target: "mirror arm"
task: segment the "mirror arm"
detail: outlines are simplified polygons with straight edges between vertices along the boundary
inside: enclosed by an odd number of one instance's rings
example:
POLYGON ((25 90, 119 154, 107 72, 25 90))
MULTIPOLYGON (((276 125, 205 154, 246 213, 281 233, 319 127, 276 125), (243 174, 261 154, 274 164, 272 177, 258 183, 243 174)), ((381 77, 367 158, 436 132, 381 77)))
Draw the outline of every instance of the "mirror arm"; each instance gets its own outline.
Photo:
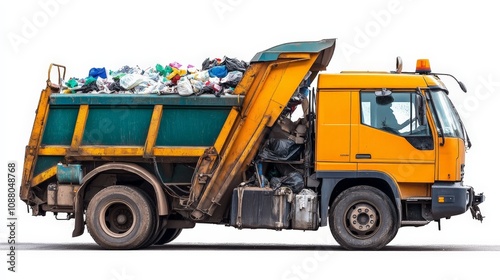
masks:
POLYGON ((438 76, 442 75, 444 76, 448 76, 454 79, 458 84, 463 92, 466 93, 467 91, 466 86, 460 81, 455 77, 453 75, 444 73, 431 73, 434 75, 438 76))

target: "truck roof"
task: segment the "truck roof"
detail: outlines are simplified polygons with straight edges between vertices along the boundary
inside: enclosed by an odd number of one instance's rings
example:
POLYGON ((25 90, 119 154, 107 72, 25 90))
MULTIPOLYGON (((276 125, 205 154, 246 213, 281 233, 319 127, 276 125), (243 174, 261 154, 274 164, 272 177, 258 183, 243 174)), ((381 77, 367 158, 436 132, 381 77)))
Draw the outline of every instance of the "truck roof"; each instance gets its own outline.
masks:
POLYGON ((342 73, 328 74, 320 74, 318 80, 318 89, 348 89, 371 88, 418 88, 416 87, 424 88, 437 86, 445 89, 444 85, 439 78, 433 75, 405 74, 401 74, 385 72, 340 72, 342 73))

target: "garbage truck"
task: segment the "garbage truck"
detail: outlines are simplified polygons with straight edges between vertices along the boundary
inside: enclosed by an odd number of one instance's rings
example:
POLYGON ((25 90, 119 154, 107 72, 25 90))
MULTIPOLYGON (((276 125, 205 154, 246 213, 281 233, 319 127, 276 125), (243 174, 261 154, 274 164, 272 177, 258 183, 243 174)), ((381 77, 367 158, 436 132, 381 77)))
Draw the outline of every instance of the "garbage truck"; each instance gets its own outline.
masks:
MULTIPOLYGON (((51 63, 46 87, 41 93, 30 138, 26 148, 20 197, 28 206, 34 216, 43 216, 52 211, 58 219, 74 219, 73 237, 82 235, 86 228, 97 244, 106 249, 138 249, 171 242, 184 230, 193 228, 199 223, 223 225, 240 229, 257 229, 313 231, 328 225, 334 238, 341 247, 350 250, 378 250, 387 245, 402 226, 418 227, 470 211, 475 219, 482 220, 483 216, 478 206, 486 197, 464 183, 465 153, 471 146, 464 124, 449 97, 450 93, 440 78, 443 74, 431 72, 429 60, 418 60, 415 72, 403 72, 399 58, 395 70, 379 72, 367 71, 324 73, 334 53, 336 39, 325 40, 284 43, 259 52, 251 59, 243 76, 231 94, 217 96, 208 94, 190 96, 147 94, 122 94, 62 93, 61 87, 66 71, 66 66, 51 63), (57 83, 51 80, 51 75, 59 76, 57 83)), ((464 92, 466 87, 455 78, 464 92)))

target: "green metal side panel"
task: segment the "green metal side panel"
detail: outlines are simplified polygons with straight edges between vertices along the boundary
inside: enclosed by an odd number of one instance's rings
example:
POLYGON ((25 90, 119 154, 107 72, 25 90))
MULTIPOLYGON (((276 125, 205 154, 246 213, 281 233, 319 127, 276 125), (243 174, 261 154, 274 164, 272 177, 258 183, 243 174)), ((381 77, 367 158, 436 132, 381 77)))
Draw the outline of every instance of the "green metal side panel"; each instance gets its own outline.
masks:
POLYGON ((182 108, 177 107, 173 108, 166 108, 163 112, 156 144, 156 146, 212 146, 214 143, 230 111, 230 108, 219 107, 203 108, 182 108))
POLYGON ((143 146, 145 143, 151 119, 153 108, 152 106, 134 106, 98 106, 90 107, 89 113, 82 141, 82 145, 120 145, 143 146))
POLYGON ((56 165, 60 162, 64 162, 64 157, 56 156, 38 156, 36 163, 36 165, 34 171, 34 176, 35 176, 52 167, 56 165))
POLYGON ((156 146, 210 146, 214 144, 231 109, 236 106, 240 106, 243 101, 243 97, 233 95, 218 97, 211 95, 194 96, 186 97, 175 95, 160 96, 156 95, 116 94, 52 94, 50 98, 50 109, 47 123, 42 143, 46 145, 71 145, 75 125, 80 104, 89 104, 89 111, 81 145, 91 145, 114 146, 118 145, 131 146, 144 146, 149 128, 153 111, 155 105, 159 104, 164 106, 156 146))
POLYGON ((59 106, 57 107, 51 107, 48 114, 47 122, 45 127, 44 134, 42 140, 42 145, 70 145, 72 140, 73 133, 78 113, 78 106, 59 106))

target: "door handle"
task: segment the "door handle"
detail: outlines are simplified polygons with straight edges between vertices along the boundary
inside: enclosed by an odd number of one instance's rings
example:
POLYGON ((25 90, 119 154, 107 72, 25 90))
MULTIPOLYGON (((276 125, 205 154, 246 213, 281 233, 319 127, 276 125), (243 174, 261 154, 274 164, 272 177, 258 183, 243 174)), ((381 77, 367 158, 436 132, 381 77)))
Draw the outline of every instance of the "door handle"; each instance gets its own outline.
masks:
POLYGON ((356 159, 371 159, 371 154, 356 154, 356 159))

